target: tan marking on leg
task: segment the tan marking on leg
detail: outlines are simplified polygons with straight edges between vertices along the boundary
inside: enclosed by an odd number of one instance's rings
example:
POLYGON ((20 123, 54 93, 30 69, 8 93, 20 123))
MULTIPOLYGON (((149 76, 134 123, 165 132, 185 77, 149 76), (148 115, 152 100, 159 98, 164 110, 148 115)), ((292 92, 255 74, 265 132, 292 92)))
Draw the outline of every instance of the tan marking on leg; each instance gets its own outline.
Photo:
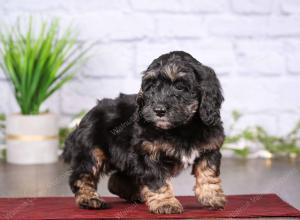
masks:
POLYGON ((96 163, 95 166, 92 167, 94 176, 98 177, 101 171, 103 170, 104 162, 106 159, 106 157, 104 153, 101 149, 97 148, 96 148, 92 150, 92 154, 95 159, 96 163))
POLYGON ((141 194, 148 207, 150 211, 150 212, 158 214, 164 214, 181 213, 183 212, 183 208, 179 201, 175 198, 171 184, 167 180, 166 184, 159 189, 155 191, 151 191, 147 186, 144 186, 141 191, 141 194))
POLYGON ((75 185, 79 188, 75 195, 75 201, 78 206, 82 208, 91 209, 99 209, 104 208, 107 206, 104 202, 100 197, 100 196, 96 191, 96 184, 94 180, 92 179, 95 178, 87 174, 84 174, 80 179, 75 182, 75 185))
POLYGON ((216 174, 215 168, 213 168, 209 167, 206 160, 204 160, 199 162, 195 166, 193 170, 193 172, 196 178, 196 184, 194 188, 195 194, 198 200, 202 205, 215 209, 223 209, 226 202, 225 196, 223 191, 221 187, 221 179, 216 174))
POLYGON ((97 209, 106 208, 106 204, 105 203, 97 192, 97 184, 99 177, 100 173, 104 170, 103 169, 105 158, 104 152, 100 149, 99 148, 95 148, 92 152, 92 154, 94 158, 96 163, 95 164, 92 168, 92 173, 82 175, 80 179, 75 182, 75 186, 77 186, 78 190, 75 195, 75 201, 78 206, 82 208, 93 209, 97 209))

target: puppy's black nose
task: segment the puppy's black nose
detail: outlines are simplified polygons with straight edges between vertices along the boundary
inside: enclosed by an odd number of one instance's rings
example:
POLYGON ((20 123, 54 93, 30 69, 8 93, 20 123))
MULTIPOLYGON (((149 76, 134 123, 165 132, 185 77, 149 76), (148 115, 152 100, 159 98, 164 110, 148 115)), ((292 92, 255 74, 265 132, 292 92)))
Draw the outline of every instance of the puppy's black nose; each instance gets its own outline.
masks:
POLYGON ((154 109, 154 111, 157 115, 157 116, 161 117, 165 115, 166 111, 166 108, 165 107, 161 105, 157 105, 154 109))

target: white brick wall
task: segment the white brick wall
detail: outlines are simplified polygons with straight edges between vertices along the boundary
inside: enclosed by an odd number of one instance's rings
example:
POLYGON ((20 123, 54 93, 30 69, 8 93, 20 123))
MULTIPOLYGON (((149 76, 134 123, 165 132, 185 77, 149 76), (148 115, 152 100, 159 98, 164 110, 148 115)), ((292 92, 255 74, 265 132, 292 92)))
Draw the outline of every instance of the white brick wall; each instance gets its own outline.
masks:
MULTIPOLYGON (((72 22, 75 28, 81 32, 79 36, 81 40, 96 42, 92 58, 80 71, 77 77, 57 94, 46 102, 43 107, 59 113, 65 118, 82 110, 93 106, 97 98, 114 97, 120 92, 132 93, 137 92, 140 85, 140 72, 155 58, 161 54, 174 50, 184 50, 190 53, 202 62, 214 68, 218 74, 223 85, 226 100, 222 111, 227 128, 230 121, 229 113, 233 110, 240 110, 245 116, 240 122, 238 126, 243 127, 247 125, 260 124, 273 133, 283 133, 288 131, 300 118, 300 0, 138 0, 53 0, 49 1, 31 0, 0 0, 0 20, 10 24, 19 16, 25 17, 32 14, 36 19, 45 18, 60 17, 63 27, 72 22)), ((18 110, 7 82, 0 70, 0 112, 10 113, 18 110)))

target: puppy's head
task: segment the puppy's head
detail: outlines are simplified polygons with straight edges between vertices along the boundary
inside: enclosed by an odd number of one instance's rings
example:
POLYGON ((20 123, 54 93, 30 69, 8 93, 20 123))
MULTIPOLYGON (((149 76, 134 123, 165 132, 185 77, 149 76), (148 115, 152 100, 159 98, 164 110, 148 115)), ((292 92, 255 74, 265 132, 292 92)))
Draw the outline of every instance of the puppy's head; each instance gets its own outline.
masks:
POLYGON ((220 109, 223 98, 220 85, 215 73, 212 69, 203 65, 187 53, 180 51, 175 51, 161 56, 153 61, 143 74, 142 85, 137 100, 139 106, 139 110, 144 120, 158 128, 163 129, 171 129, 189 123, 195 116, 199 117, 203 124, 210 126, 216 125, 220 122, 220 109))

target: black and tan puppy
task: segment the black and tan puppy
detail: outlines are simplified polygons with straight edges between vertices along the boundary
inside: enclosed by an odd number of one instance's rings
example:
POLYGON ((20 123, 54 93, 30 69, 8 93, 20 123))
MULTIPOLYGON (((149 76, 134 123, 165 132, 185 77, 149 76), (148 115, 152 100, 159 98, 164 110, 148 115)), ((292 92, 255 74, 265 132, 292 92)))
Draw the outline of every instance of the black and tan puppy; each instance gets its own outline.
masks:
POLYGON ((224 208, 225 198, 219 177, 221 155, 219 151, 224 139, 224 135, 220 113, 220 109, 223 99, 220 84, 213 70, 202 64, 185 52, 175 51, 161 56, 153 61, 143 75, 141 89, 137 95, 127 95, 121 94, 117 99, 103 99, 85 115, 78 127, 71 134, 66 141, 63 156, 66 162, 71 162, 72 171, 69 182, 72 190, 75 194, 75 200, 79 207, 90 209, 99 209, 107 207, 105 203, 97 192, 97 186, 100 175, 111 173, 108 187, 111 192, 129 201, 138 201, 145 202, 152 213, 182 213, 183 207, 175 197, 169 180, 188 166, 193 165, 192 174, 196 177, 194 190, 197 198, 202 205, 215 209, 224 208))

